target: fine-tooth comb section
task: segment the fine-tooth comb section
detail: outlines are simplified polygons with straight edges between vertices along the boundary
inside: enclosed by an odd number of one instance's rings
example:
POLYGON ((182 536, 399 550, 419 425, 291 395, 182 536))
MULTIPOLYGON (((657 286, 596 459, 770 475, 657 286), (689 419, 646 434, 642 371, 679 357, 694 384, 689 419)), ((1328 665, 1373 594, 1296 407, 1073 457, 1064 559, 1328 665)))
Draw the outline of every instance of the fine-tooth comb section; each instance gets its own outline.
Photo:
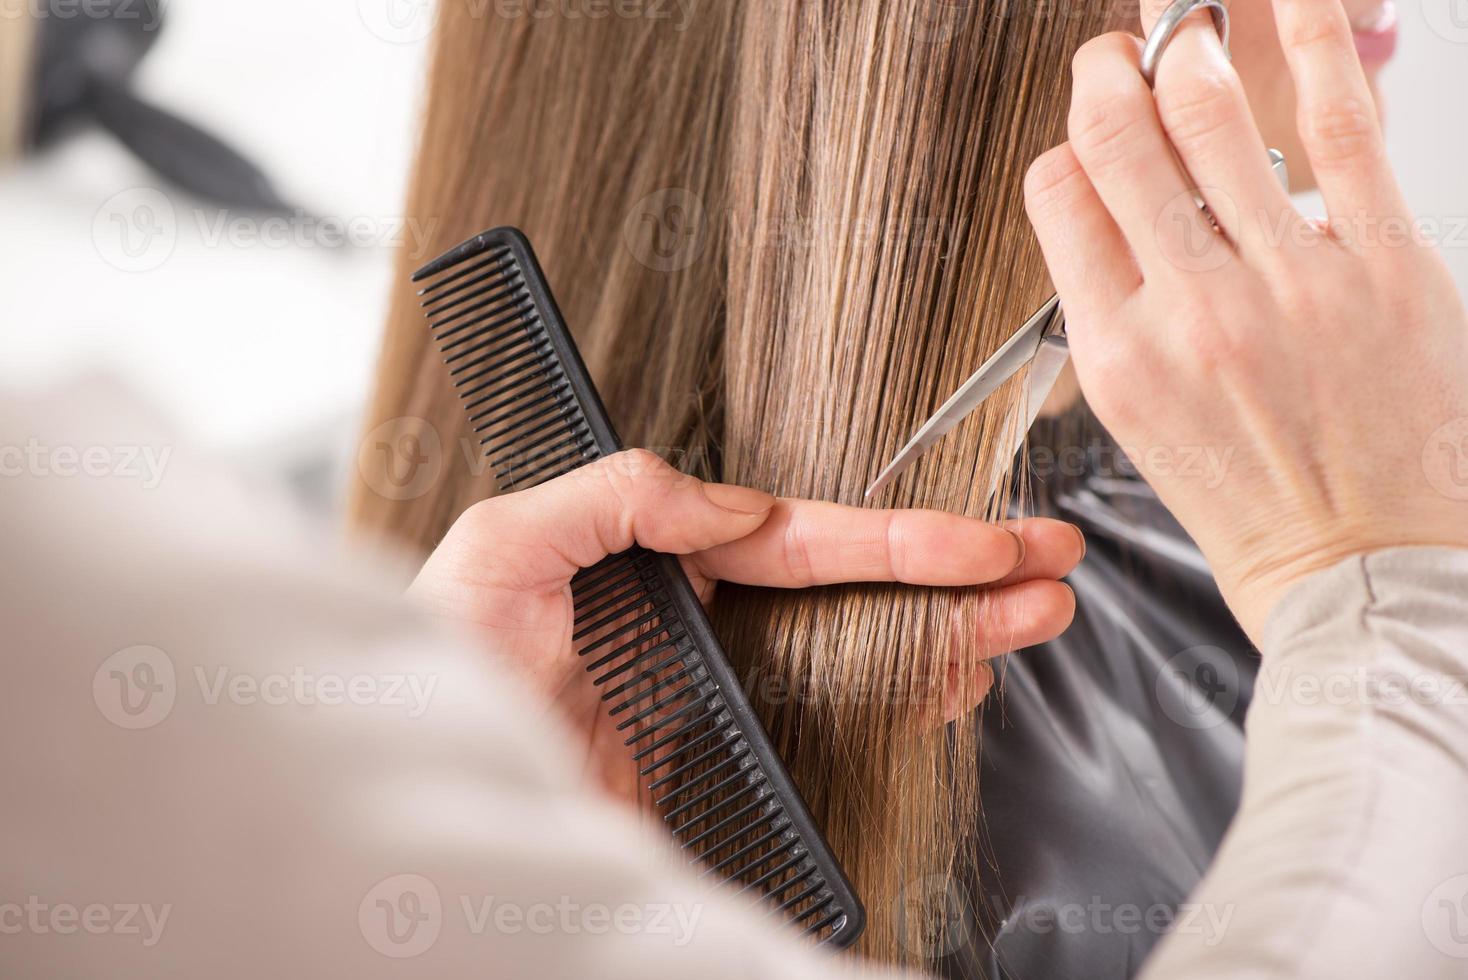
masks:
MULTIPOLYGON (((760 724, 677 559, 635 547, 581 571, 573 581, 575 645, 659 812, 693 864, 739 889, 823 944, 846 947, 857 939, 865 924, 864 910, 760 724)), ((501 228, 475 237, 426 266, 414 276, 426 318, 501 493, 527 489, 622 449, 526 238, 515 229, 501 228)))

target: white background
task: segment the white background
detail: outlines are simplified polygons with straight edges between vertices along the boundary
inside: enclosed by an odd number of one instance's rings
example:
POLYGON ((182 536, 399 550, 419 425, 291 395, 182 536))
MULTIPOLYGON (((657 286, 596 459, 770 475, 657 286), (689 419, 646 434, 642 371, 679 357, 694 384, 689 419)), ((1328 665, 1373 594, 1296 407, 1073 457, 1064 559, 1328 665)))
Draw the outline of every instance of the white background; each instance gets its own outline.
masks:
MULTIPOLYGON (((350 451, 378 342, 394 242, 415 232, 399 221, 427 50, 425 0, 173 0, 159 45, 144 66, 140 86, 151 98, 200 122, 241 146, 268 169, 285 195, 319 214, 350 220, 370 243, 347 248, 287 245, 236 235, 217 242, 217 215, 174 193, 160 207, 172 209, 172 235, 140 259, 123 254, 116 214, 133 215, 157 181, 103 134, 90 132, 0 175, 0 385, 37 386, 102 369, 118 375, 146 394, 196 446, 255 465, 287 470, 316 462, 331 474, 316 492, 327 497, 350 451)), ((1468 15, 1462 0, 1403 0, 1403 47, 1386 77, 1391 151, 1418 213, 1456 236, 1445 250, 1463 288, 1468 289, 1468 15)))

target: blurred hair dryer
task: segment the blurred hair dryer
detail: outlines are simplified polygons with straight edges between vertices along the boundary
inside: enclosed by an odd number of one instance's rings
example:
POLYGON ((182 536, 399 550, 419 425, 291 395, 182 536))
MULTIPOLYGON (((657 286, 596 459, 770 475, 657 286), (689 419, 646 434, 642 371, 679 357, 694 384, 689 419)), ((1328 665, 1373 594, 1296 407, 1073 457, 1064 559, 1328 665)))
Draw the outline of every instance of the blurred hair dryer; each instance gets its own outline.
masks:
POLYGON ((165 4, 160 0, 88 0, 84 8, 64 17, 51 14, 34 19, 32 81, 24 111, 22 138, 26 149, 42 148, 77 128, 96 122, 109 131, 158 174, 178 188, 214 204, 262 213, 295 213, 297 209, 281 198, 266 175, 234 148, 195 125, 145 101, 133 91, 132 83, 137 67, 155 43, 161 31, 165 4))

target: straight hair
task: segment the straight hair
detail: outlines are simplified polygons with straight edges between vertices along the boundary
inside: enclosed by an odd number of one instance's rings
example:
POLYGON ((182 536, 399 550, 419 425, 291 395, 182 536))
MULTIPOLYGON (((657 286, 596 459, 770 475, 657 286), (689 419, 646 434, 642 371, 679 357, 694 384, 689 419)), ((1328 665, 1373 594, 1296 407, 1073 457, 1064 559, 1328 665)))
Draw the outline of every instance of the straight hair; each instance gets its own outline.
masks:
MULTIPOLYGON (((426 554, 463 510, 493 492, 492 475, 471 464, 470 437, 406 278, 419 262, 491 225, 514 224, 528 233, 624 440, 662 453, 688 473, 787 495, 861 505, 864 489, 916 428, 1052 291, 1023 209, 1023 177, 1031 160, 1064 138, 1071 55, 1088 38, 1115 25, 1107 0, 687 0, 679 18, 654 16, 664 5, 613 5, 608 17, 568 16, 591 4, 565 0, 552 17, 470 0, 444 0, 439 16, 424 125, 407 211, 438 237, 403 257, 367 427, 391 425, 437 440, 444 457, 438 478, 411 496, 382 492, 381 461, 364 452, 350 510, 354 527, 426 554)), ((955 874, 978 814, 976 717, 942 725, 944 690, 977 691, 989 678, 978 639, 984 592, 874 584, 787 591, 720 585, 712 607, 713 621, 791 773, 869 908, 862 953, 883 963, 924 963, 944 927, 944 876, 955 874)), ((880 502, 1000 517, 987 498, 989 474, 1009 456, 1002 420, 1021 390, 1012 384, 935 447, 880 502)))

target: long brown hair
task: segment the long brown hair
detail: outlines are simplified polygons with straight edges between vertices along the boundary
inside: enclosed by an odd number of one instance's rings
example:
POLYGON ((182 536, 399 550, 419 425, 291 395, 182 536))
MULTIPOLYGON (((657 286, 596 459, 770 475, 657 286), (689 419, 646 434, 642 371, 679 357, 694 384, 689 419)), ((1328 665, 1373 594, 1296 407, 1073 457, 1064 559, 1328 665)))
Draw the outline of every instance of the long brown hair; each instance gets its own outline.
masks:
MULTIPOLYGON (((494 224, 527 230, 625 441, 667 453, 689 472, 783 494, 860 504, 864 488, 923 418, 1048 295, 1048 279, 1023 211, 1022 182, 1029 161, 1063 138, 1070 58, 1080 43, 1112 24, 1106 0, 1069 4, 1037 0, 724 0, 600 5, 606 16, 568 16, 598 6, 565 0, 551 17, 531 5, 445 0, 440 15, 422 144, 408 211, 438 237, 401 261, 401 277, 431 254, 494 224)), ((946 732, 934 719, 946 683, 976 684, 978 597, 971 591, 859 585, 790 593, 725 585, 714 602, 714 621, 793 775, 869 907, 865 954, 887 961, 921 960, 934 913, 915 884, 949 872, 978 801, 971 717, 946 732)), ((404 419, 445 446, 443 475, 405 500, 365 468, 352 504, 354 526, 426 553, 461 511, 493 490, 457 447, 472 444, 406 284, 394 302, 368 427, 404 419)), ((999 423, 1011 392, 952 434, 891 490, 882 503, 982 514, 999 423)))

